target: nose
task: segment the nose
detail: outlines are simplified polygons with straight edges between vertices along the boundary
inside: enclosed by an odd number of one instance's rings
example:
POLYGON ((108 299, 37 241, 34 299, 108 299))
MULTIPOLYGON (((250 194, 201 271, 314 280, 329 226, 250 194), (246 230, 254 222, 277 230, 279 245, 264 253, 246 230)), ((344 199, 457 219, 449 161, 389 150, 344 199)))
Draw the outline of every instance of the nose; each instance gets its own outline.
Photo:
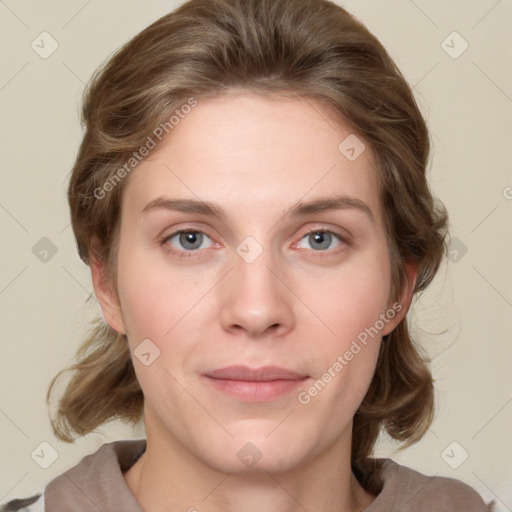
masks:
POLYGON ((222 284, 222 293, 221 322, 224 329, 228 332, 253 338, 271 336, 276 337, 281 336, 293 329, 295 320, 293 308, 293 294, 285 284, 287 280, 285 273, 276 263, 273 259, 270 251, 265 250, 254 262, 249 263, 235 253, 234 258, 234 267, 222 284))

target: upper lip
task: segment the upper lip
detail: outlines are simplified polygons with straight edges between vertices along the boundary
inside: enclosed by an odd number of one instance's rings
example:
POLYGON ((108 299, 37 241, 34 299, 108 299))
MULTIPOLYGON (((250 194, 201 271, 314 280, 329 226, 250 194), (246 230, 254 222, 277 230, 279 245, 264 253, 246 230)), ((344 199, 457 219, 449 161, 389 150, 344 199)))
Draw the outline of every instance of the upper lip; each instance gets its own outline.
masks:
POLYGON ((205 374, 208 377, 219 379, 261 382, 279 380, 301 380, 307 377, 306 375, 283 368, 275 366, 266 366, 258 368, 253 368, 243 365, 234 365, 232 366, 226 367, 210 371, 205 374))

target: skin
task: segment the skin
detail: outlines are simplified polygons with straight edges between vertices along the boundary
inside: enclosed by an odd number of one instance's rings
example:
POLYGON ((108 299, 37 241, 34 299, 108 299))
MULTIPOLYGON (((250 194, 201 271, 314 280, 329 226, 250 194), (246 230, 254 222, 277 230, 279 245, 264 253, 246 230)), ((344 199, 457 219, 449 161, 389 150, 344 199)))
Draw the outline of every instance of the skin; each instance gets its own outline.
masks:
POLYGON ((133 170, 123 193, 117 283, 119 302, 109 283, 101 260, 91 261, 93 283, 107 323, 119 332, 127 335, 132 352, 147 338, 161 353, 148 367, 133 357, 136 374, 145 395, 144 413, 148 450, 125 475, 126 482, 145 511, 207 510, 212 511, 360 511, 376 498, 364 491, 350 470, 350 453, 353 416, 369 387, 375 368, 382 335, 390 333, 407 313, 414 284, 415 269, 408 267, 409 283, 401 294, 402 310, 307 404, 301 404, 296 396, 316 382, 351 345, 356 336, 370 326, 391 306, 390 263, 372 156, 368 148, 354 161, 349 161, 337 148, 352 131, 315 100, 263 98, 244 91, 201 101, 173 130, 161 146, 133 170), (215 389, 202 373, 233 364, 242 364, 255 368, 267 365, 280 366, 307 375, 294 391, 265 402, 246 402, 215 389), (296 216, 286 213, 297 204, 335 195, 349 196, 365 203, 374 217, 353 206, 296 216), (180 212, 161 207, 143 211, 150 202, 160 197, 209 201, 226 211, 222 219, 196 212, 180 212), (248 235, 254 238, 264 251, 250 264, 235 251, 248 235), (173 234, 182 229, 195 229, 207 233, 198 249, 192 250, 173 234), (256 447, 262 458, 252 467, 244 466, 236 454, 248 441, 256 447), (345 242, 333 235, 321 248, 307 230, 330 230, 346 238, 345 242))

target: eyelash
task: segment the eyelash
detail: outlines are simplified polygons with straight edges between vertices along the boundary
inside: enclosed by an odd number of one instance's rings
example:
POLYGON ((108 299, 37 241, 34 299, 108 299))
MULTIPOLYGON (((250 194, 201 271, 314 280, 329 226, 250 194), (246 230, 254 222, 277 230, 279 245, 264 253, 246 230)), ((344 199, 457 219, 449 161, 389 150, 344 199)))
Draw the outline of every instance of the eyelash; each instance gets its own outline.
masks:
MULTIPOLYGON (((323 251, 318 251, 310 250, 310 252, 315 253, 315 257, 326 257, 338 254, 342 250, 347 246, 351 245, 350 240, 347 236, 333 230, 320 228, 313 228, 304 233, 298 241, 301 241, 308 236, 315 233, 324 233, 332 235, 338 239, 341 243, 341 247, 336 248, 323 251)), ((160 244, 166 252, 171 253, 183 258, 192 258, 197 256, 202 250, 192 250, 188 251, 175 249, 167 243, 169 241, 177 235, 184 233, 199 233, 211 238, 206 232, 199 229, 181 229, 183 230, 178 230, 166 236, 160 240, 160 244)))

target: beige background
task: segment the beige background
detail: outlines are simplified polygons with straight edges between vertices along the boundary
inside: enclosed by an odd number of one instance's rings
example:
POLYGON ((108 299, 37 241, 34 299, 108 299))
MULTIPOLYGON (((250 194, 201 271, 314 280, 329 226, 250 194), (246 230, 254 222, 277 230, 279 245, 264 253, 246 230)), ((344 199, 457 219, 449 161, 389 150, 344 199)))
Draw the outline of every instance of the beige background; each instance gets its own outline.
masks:
MULTIPOLYGON (((378 452, 426 473, 456 477, 472 485, 488 500, 497 499, 498 511, 512 511, 512 421, 511 349, 512 297, 511 267, 512 173, 512 70, 512 4, 510 0, 413 0, 380 1, 354 0, 341 2, 380 38, 412 85, 431 128, 434 147, 430 182, 451 213, 452 235, 458 239, 433 286, 416 305, 410 318, 433 360, 432 367, 437 384, 438 412, 433 427, 419 444, 394 455, 390 443, 383 439, 378 452), (446 38, 455 30, 470 46, 457 58, 452 58, 442 47, 453 53, 463 48, 463 40, 457 35, 446 38), (461 460, 464 449, 470 456, 456 469, 450 468, 461 460), (445 457, 441 454, 454 440, 458 443, 445 457)), ((0 292, 2 357, 0 410, 1 458, 0 502, 38 491, 51 479, 108 440, 132 436, 130 430, 120 425, 72 445, 60 444, 51 434, 44 397, 51 377, 71 360, 84 332, 87 321, 99 312, 94 301, 84 304, 92 289, 88 268, 79 261, 69 225, 65 193, 67 178, 81 137, 77 107, 83 86, 99 63, 126 40, 181 2, 87 1, 46 2, 6 0, 0 3, 1 42, 0 109, 2 114, 0 164, 2 184, 0 192, 0 225, 2 230, 0 292), (43 440, 49 443, 60 455, 48 469, 41 469, 30 456, 43 440), (30 46, 42 31, 48 31, 60 46, 51 56, 43 60, 30 46), (42 237, 49 238, 58 251, 44 264, 32 251, 42 237)))

